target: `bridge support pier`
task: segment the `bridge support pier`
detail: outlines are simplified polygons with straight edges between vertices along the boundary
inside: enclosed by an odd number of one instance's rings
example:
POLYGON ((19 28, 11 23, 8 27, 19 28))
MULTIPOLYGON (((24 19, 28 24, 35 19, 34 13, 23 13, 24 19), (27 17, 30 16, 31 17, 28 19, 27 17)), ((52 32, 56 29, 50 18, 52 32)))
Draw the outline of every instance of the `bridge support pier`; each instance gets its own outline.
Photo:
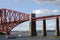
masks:
POLYGON ((0 35, 5 35, 5 33, 0 32, 0 35))
POLYGON ((46 20, 43 20, 43 25, 42 36, 46 36, 46 20))
POLYGON ((31 14, 30 17, 30 26, 29 24, 30 28, 29 27, 30 31, 29 29, 29 35, 32 36, 37 36, 36 27, 36 21, 33 21, 33 19, 35 16, 35 14, 31 14))
POLYGON ((55 36, 59 36, 59 18, 56 18, 56 25, 55 36))
POLYGON ((10 35, 10 32, 6 32, 6 35, 10 35))

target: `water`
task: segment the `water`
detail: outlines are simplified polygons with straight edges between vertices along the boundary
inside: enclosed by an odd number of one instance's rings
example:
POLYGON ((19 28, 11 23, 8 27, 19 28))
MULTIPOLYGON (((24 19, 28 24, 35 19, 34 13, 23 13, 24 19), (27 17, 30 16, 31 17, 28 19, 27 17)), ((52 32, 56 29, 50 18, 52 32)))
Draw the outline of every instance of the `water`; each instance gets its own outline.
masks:
POLYGON ((0 40, 60 40, 60 37, 52 37, 56 34, 53 34, 56 32, 52 31, 47 31, 47 36, 46 37, 42 37, 42 35, 41 31, 39 31, 37 32, 38 36, 34 37, 32 37, 28 36, 28 32, 12 32, 12 34, 15 34, 8 37, 9 36, 0 36, 0 40), (20 36, 21 37, 18 36, 19 34, 20 36))

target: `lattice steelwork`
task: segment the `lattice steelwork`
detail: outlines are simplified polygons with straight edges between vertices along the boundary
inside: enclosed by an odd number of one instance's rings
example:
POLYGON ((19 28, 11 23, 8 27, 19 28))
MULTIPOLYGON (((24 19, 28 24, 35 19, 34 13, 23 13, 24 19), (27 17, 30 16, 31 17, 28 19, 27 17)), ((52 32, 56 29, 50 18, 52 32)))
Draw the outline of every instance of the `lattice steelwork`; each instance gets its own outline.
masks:
POLYGON ((4 32, 8 33, 9 32, 15 27, 19 24, 25 21, 28 21, 29 19, 29 14, 27 14, 20 12, 12 10, 2 8, 1 10, 0 8, 0 32, 4 32))

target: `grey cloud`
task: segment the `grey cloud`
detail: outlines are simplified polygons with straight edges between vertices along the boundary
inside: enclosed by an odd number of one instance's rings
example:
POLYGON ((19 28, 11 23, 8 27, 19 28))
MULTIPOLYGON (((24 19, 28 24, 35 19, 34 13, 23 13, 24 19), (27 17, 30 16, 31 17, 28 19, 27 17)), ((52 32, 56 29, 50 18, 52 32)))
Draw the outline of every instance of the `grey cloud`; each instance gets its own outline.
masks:
POLYGON ((37 3, 50 3, 55 5, 60 6, 60 0, 33 0, 37 3))

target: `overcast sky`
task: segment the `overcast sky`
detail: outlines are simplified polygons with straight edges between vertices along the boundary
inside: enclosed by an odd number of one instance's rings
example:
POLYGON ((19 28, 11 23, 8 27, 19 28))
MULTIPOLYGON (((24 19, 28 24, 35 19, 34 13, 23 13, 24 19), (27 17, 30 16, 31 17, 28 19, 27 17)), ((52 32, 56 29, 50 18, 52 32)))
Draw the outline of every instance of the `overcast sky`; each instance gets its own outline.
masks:
MULTIPOLYGON (((22 12, 29 14, 34 13, 39 16, 53 15, 59 15, 60 13, 60 0, 0 0, 0 8, 5 8, 14 10, 22 12)), ((13 29, 14 30, 20 31, 24 31, 25 29, 25 31, 28 30, 29 30, 29 22, 25 22, 21 24, 20 24, 13 29)), ((49 30, 55 30, 55 19, 53 20, 47 20, 46 22, 48 31, 49 30)), ((37 30, 41 30, 42 28, 42 21, 39 21, 35 24, 37 24, 36 27, 37 25, 37 30)))

